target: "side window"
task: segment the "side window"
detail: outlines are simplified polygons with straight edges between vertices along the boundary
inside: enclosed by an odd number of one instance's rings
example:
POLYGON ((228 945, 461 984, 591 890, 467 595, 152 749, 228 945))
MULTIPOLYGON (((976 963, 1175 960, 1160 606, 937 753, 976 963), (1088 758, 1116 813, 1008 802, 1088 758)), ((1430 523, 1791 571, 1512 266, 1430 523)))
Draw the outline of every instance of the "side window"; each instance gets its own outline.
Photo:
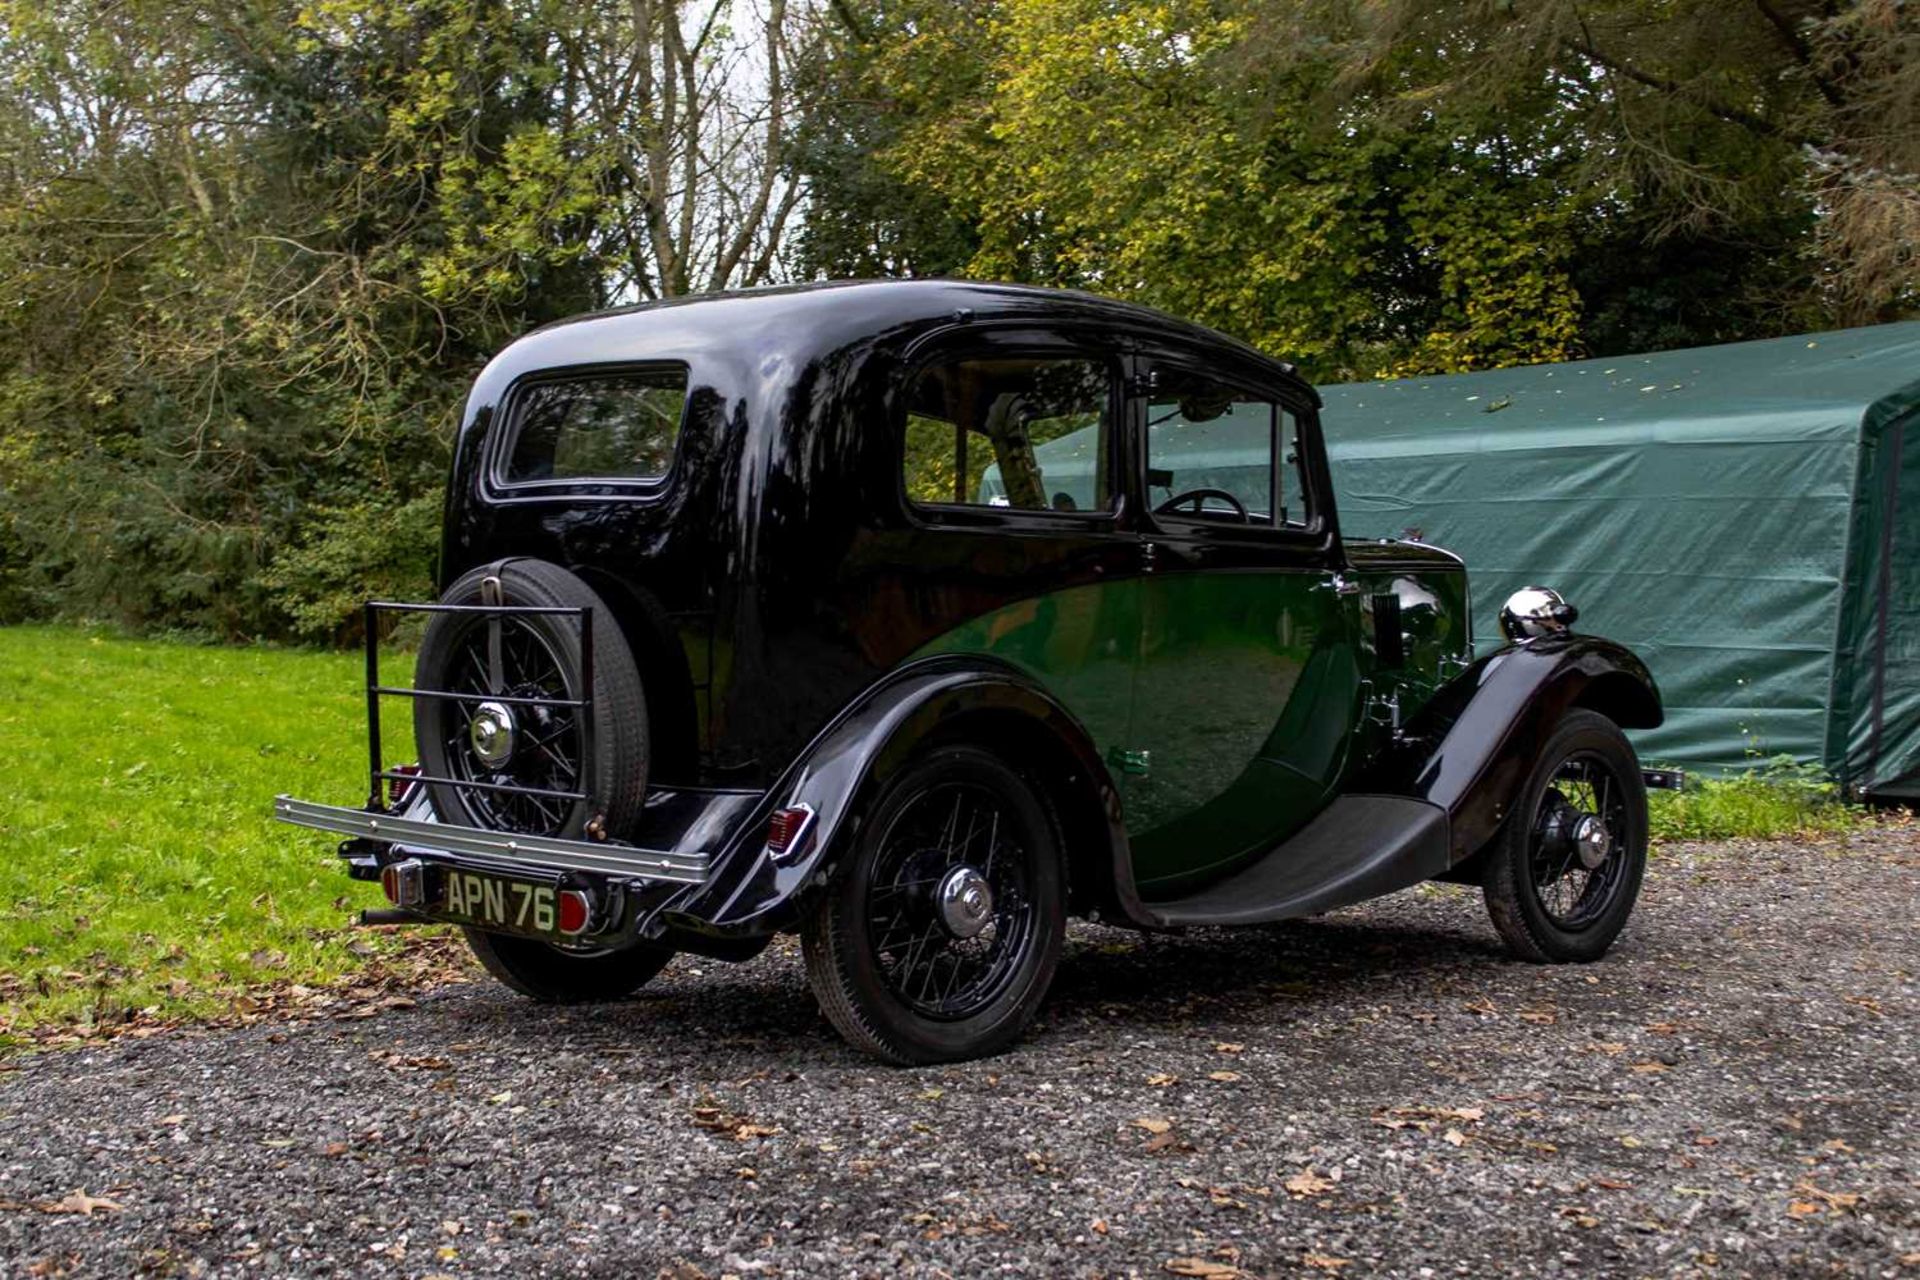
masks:
POLYGON ((516 435, 502 477, 509 483, 578 479, 658 479, 671 467, 685 404, 687 380, 686 367, 664 367, 537 382, 523 389, 518 398, 516 435))
POLYGON ((1262 527, 1304 527, 1311 523, 1296 417, 1276 402, 1191 370, 1164 366, 1153 370, 1146 412, 1147 504, 1158 514, 1214 522, 1262 527))
POLYGON ((991 356, 933 364, 915 373, 907 384, 903 482, 909 498, 917 504, 987 506, 1066 512, 1106 512, 1111 506, 1112 369, 1106 362, 1081 358, 991 356))

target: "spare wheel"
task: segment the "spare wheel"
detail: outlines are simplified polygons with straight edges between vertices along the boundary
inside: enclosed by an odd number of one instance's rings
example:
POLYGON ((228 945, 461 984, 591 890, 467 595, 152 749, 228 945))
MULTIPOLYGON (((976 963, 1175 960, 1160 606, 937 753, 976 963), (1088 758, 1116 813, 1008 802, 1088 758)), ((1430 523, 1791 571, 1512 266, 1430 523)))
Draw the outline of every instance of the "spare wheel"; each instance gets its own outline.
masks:
POLYGON ((460 825, 579 839, 584 834, 618 836, 631 829, 641 810, 649 761, 646 707, 640 678, 630 649, 602 598, 578 576, 558 566, 534 559, 512 559, 475 568, 453 583, 442 597, 442 604, 586 608, 592 610, 592 691, 591 742, 582 708, 535 700, 580 701, 586 688, 577 614, 432 613, 416 662, 416 689, 452 692, 461 698, 415 698, 415 734, 420 758, 426 774, 484 786, 431 785, 430 794, 439 820, 460 825))

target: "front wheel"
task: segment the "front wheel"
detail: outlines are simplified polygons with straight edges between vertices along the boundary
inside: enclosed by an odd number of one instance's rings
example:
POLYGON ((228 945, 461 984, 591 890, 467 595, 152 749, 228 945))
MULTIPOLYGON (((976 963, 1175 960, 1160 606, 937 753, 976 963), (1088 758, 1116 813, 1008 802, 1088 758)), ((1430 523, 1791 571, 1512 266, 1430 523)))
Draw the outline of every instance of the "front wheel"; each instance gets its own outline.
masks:
POLYGON ((1537 962, 1586 962, 1602 957, 1624 926, 1638 894, 1646 863, 1648 832, 1646 792, 1637 757, 1621 730, 1610 719, 1589 710, 1569 711, 1549 737, 1500 834, 1495 837, 1484 869, 1483 888, 1491 919, 1507 945, 1518 957, 1537 962))
POLYGON ((671 949, 645 944, 615 950, 577 952, 535 940, 466 929, 464 934, 477 959, 492 976, 520 994, 545 1003, 587 1003, 620 1000, 632 994, 661 971, 674 955, 671 949))
POLYGON ((1022 777, 986 751, 965 746, 938 749, 908 767, 881 793, 861 833, 851 864, 825 893, 802 931, 808 979, 826 1016, 851 1045, 900 1065, 953 1061, 990 1055, 1010 1046, 1030 1022, 1050 984, 1062 950, 1065 918, 1059 839, 1047 809, 1022 777))

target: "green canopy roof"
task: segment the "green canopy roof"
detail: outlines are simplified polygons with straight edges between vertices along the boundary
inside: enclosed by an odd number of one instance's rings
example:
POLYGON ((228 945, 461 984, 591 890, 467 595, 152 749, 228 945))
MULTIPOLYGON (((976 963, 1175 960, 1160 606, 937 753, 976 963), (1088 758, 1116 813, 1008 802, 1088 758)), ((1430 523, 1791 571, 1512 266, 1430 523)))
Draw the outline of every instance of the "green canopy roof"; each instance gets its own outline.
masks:
POLYGON ((1345 534, 1395 537, 1410 528, 1467 559, 1482 643, 1495 639, 1493 615, 1508 592, 1531 582, 1557 587, 1582 609, 1580 627, 1633 646, 1651 666, 1667 700, 1668 724, 1639 736, 1648 759, 1723 769, 1779 753, 1822 765, 1854 789, 1920 795, 1920 452, 1903 441, 1920 405, 1920 323, 1907 323, 1632 357, 1325 388, 1324 420, 1345 534))

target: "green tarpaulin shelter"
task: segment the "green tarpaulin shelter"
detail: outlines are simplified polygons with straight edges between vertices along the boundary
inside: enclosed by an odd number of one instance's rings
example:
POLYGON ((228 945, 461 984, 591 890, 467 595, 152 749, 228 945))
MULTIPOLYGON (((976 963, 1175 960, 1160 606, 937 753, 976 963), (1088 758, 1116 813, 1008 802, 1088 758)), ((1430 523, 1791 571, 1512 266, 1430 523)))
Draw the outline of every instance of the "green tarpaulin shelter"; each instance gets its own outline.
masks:
POLYGON ((1643 655, 1663 688, 1668 722, 1637 737, 1645 759, 1724 771, 1778 753, 1823 766, 1853 791, 1920 797, 1920 437, 1920 323, 1906 323, 1633 357, 1326 388, 1325 418, 1344 533, 1388 537, 1412 528, 1467 559, 1479 641, 1494 638, 1496 610, 1508 592, 1533 582, 1557 587, 1582 610, 1579 627, 1620 640, 1643 655))
MULTIPOLYGON (((1348 536, 1399 536, 1409 530, 1466 558, 1481 646, 1498 641, 1496 613, 1507 593, 1534 582, 1558 588, 1582 610, 1579 627, 1623 641, 1648 661, 1666 697, 1667 723, 1637 736, 1644 759, 1714 771, 1738 769, 1781 753, 1823 767, 1855 792, 1920 799, 1920 430, 1920 323, 1906 323, 1633 357, 1328 387, 1324 415, 1343 530, 1348 536)), ((1202 483, 1261 493, 1265 432, 1223 420, 1215 430, 1191 435, 1191 458, 1157 447, 1155 464, 1179 467, 1183 489, 1202 483)), ((1049 491, 1086 489, 1093 450, 1080 431, 1036 450, 1049 491)))

